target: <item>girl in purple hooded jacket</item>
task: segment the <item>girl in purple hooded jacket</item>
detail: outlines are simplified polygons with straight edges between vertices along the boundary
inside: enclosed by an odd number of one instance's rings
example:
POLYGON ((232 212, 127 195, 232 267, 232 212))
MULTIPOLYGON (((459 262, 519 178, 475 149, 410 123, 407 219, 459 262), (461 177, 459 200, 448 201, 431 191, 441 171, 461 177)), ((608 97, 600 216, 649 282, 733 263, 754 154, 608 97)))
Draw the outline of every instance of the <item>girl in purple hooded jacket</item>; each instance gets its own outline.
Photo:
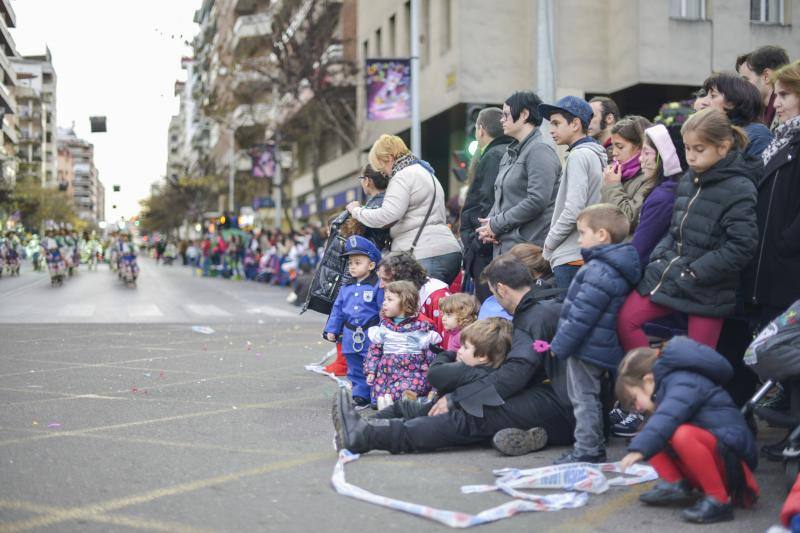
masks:
POLYGON ((632 245, 636 248, 642 265, 648 264, 650 255, 655 246, 667 232, 671 219, 675 198, 675 190, 682 171, 678 154, 667 129, 664 125, 659 124, 645 129, 644 142, 640 155, 640 164, 646 180, 657 184, 648 194, 644 201, 637 226, 632 239, 632 245))

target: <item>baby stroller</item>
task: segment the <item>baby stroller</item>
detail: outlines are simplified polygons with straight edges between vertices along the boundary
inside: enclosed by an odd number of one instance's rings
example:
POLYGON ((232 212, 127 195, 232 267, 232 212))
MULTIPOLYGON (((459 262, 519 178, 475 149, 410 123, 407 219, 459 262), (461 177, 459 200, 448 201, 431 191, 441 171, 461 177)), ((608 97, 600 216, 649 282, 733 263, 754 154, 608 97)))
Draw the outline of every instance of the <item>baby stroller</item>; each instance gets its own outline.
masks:
POLYGON ((754 370, 763 381, 763 385, 741 410, 755 430, 753 415, 773 425, 787 430, 786 437, 779 443, 785 446, 782 453, 788 488, 793 485, 800 471, 800 299, 764 328, 748 348, 745 354, 744 362, 754 370), (758 404, 779 382, 788 388, 790 407, 788 412, 782 412, 758 404))

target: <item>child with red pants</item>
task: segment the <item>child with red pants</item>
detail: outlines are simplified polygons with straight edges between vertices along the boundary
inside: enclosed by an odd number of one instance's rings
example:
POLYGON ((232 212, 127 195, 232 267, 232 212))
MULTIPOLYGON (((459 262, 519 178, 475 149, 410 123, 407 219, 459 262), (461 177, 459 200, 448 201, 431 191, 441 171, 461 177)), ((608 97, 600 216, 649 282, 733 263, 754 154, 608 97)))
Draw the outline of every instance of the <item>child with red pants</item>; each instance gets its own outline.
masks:
POLYGON ((732 368, 724 357, 712 349, 686 337, 675 337, 661 350, 638 348, 628 353, 619 365, 616 393, 621 403, 630 408, 650 415, 642 430, 629 444, 628 453, 619 464, 624 469, 643 459, 647 459, 662 479, 653 489, 642 494, 639 500, 648 505, 688 505, 698 499, 697 489, 703 493, 701 499, 681 513, 684 520, 696 523, 710 523, 733 519, 733 505, 749 506, 758 497, 759 489, 752 473, 757 464, 757 450, 755 440, 744 418, 722 386, 733 374, 732 368))
POLYGON ((748 142, 745 132, 732 124, 723 112, 710 108, 694 114, 681 128, 689 169, 679 181, 670 228, 650 255, 650 261, 636 290, 629 295, 620 311, 617 324, 620 341, 625 350, 648 346, 648 339, 642 328, 643 323, 679 312, 688 315, 688 336, 695 340, 716 349, 724 318, 733 314, 736 306, 736 291, 742 270, 749 264, 757 249, 759 236, 756 214, 757 192, 755 184, 760 164, 745 159, 742 153, 748 142))

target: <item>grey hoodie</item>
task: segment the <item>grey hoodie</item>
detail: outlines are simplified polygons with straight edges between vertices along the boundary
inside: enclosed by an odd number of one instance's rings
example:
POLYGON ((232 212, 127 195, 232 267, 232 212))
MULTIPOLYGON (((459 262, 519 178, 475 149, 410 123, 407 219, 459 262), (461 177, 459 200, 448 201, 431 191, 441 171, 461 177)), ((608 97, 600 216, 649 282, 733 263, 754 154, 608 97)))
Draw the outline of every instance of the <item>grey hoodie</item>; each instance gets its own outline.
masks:
POLYGON ((567 156, 555 202, 550 228, 545 240, 543 256, 554 267, 582 259, 579 245, 576 223, 578 215, 586 207, 601 201, 602 173, 607 163, 607 155, 603 146, 596 142, 582 142, 570 150, 567 156))

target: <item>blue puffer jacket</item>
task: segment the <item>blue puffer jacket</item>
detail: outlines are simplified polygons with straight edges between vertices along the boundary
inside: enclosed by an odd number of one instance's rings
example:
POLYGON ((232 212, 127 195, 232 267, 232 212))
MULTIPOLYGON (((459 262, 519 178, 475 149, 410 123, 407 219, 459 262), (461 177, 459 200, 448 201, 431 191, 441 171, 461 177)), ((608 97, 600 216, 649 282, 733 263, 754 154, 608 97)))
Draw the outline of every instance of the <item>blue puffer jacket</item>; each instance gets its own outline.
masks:
POLYGON ((758 455, 755 439, 742 416, 729 395, 721 386, 733 376, 733 369, 724 357, 709 347, 698 343, 686 337, 676 337, 667 343, 653 369, 655 384, 654 401, 657 407, 642 430, 629 444, 628 450, 642 453, 646 459, 663 450, 678 427, 683 424, 690 424, 709 431, 730 451, 746 462, 751 469, 756 469, 758 455))
POLYGON ((617 313, 631 290, 640 280, 641 271, 638 253, 629 242, 595 247, 581 250, 585 263, 570 284, 560 316, 557 332, 551 344, 551 352, 561 358, 575 356, 593 364, 611 369, 615 369, 624 353, 617 337, 617 313))

